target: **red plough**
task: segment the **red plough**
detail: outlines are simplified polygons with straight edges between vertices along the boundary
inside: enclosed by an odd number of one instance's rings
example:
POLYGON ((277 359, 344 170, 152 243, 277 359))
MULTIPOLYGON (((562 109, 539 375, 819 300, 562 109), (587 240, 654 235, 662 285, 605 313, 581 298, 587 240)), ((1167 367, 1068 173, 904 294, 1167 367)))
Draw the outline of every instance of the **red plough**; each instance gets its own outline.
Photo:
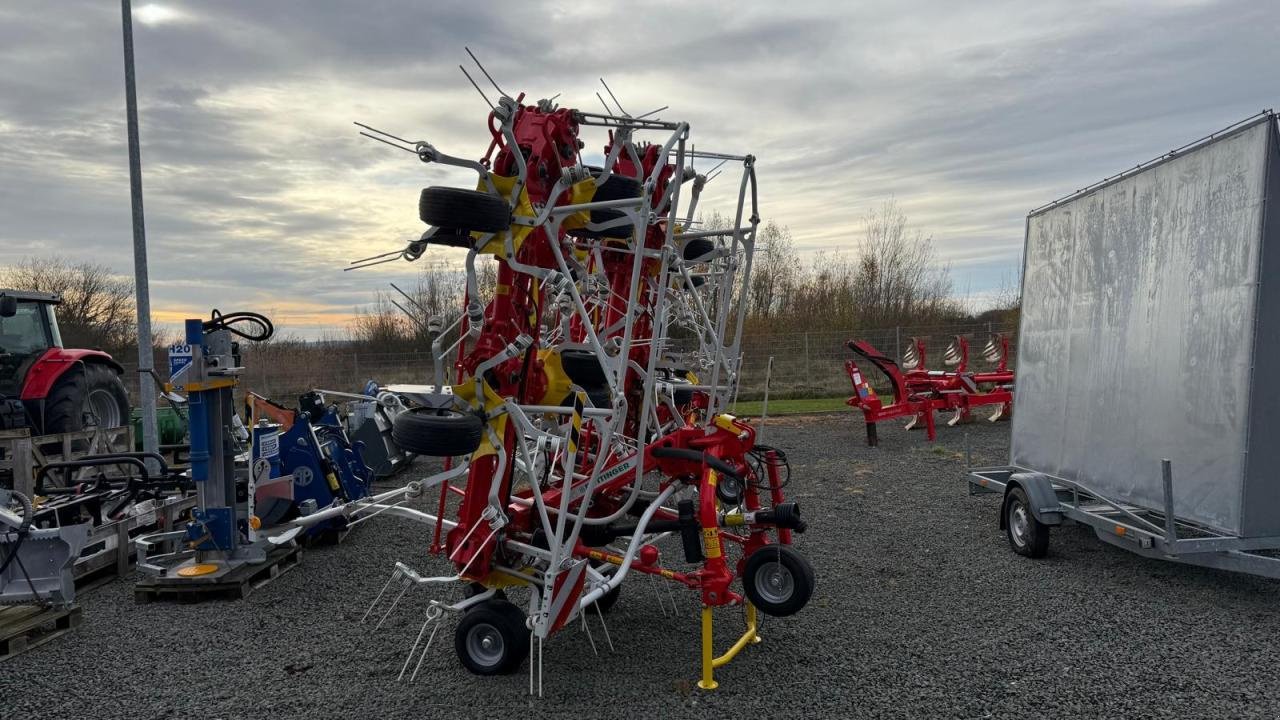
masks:
POLYGON ((845 367, 854 388, 854 395, 847 400, 848 405, 862 410, 866 421, 868 446, 878 445, 876 423, 900 417, 910 417, 906 430, 923 426, 930 441, 936 438, 935 410, 953 412, 949 426, 972 421, 974 408, 993 405, 998 408, 988 419, 993 422, 1011 417, 1015 374, 1008 367, 1009 341, 1003 334, 994 334, 983 348, 983 357, 993 368, 979 372, 969 372, 969 346, 967 338, 957 335, 944 353, 944 363, 953 370, 927 370, 927 348, 922 338, 912 338, 901 364, 886 356, 865 340, 849 340, 846 347, 879 370, 888 379, 893 395, 892 402, 886 404, 872 387, 854 359, 846 360, 845 367))

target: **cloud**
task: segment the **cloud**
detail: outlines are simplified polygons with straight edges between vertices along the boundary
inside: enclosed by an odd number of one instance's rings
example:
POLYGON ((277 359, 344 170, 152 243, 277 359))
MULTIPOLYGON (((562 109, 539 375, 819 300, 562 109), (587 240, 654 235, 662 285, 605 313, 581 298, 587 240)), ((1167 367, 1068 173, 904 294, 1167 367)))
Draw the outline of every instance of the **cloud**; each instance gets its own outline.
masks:
MULTIPOLYGON (((401 262, 351 274, 340 269, 354 258, 396 248, 422 231, 414 206, 421 186, 472 183, 466 172, 433 166, 358 136, 350 121, 359 120, 457 155, 479 157, 487 147, 486 106, 456 68, 471 45, 504 89, 595 110, 602 75, 633 114, 670 104, 661 117, 690 121, 696 146, 757 155, 763 217, 789 227, 802 251, 840 250, 858 241, 863 213, 892 196, 935 244, 963 294, 982 297, 1016 274, 1027 210, 1257 111, 1278 95, 1280 49, 1272 39, 1280 8, 1271 3, 1219 2, 973 3, 737 3, 509 2, 426 5, 410 0, 363 3, 293 0, 202 3, 171 0, 134 8, 146 212, 154 307, 166 318, 224 308, 276 308, 300 329, 337 324, 391 280, 410 280, 417 269, 401 262)), ((0 8, 0 168, 0 264, 44 251, 94 258, 127 272, 132 260, 118 8, 110 3, 66 0, 57 16, 0 8)), ((735 189, 728 173, 710 186, 701 207, 727 209, 735 189)), ((605 140, 596 132, 584 138, 596 153, 605 140)), ((432 251, 422 263, 450 258, 450 250, 432 251)))

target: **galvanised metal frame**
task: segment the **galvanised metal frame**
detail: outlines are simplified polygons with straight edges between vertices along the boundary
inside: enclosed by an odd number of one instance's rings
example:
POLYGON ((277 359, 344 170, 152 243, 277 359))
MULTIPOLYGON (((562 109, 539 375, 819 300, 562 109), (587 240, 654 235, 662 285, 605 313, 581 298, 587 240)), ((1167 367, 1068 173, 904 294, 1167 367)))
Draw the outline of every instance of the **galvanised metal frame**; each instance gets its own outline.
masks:
POLYGON ((1260 555, 1256 551, 1280 549, 1280 536, 1249 538, 1227 535, 1204 526, 1177 519, 1172 496, 1173 476, 1171 463, 1165 460, 1161 467, 1164 489, 1164 507, 1159 510, 1140 507, 1109 499, 1079 483, 1014 466, 974 467, 967 474, 970 494, 1007 493, 1010 487, 1034 483, 1050 491, 1028 492, 1036 520, 1051 526, 1073 522, 1089 526, 1102 541, 1147 557, 1280 579, 1280 557, 1260 555))

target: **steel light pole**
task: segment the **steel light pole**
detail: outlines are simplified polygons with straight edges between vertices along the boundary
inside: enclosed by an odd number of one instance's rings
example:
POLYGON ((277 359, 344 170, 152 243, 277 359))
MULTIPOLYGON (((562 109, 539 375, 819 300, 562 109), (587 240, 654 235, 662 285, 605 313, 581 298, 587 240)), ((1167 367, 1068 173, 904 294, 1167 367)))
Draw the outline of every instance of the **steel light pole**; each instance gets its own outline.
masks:
POLYGON ((121 0, 123 43, 125 74, 127 127, 130 174, 137 326, 139 397, 142 413, 143 449, 148 452, 157 452, 159 448, 156 412, 156 392, 153 380, 153 361, 148 272, 142 191, 132 28, 131 0, 121 0))

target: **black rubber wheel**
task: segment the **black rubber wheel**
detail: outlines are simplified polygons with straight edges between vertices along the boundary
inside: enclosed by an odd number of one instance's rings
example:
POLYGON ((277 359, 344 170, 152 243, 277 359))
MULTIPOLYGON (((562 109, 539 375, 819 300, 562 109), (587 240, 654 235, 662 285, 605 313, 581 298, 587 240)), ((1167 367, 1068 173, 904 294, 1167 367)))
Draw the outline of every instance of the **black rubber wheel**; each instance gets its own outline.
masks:
POLYGON ((471 454, 480 446, 485 421, 476 414, 449 409, 418 408, 397 415, 393 422, 392 437, 395 444, 403 451, 431 457, 450 457, 471 454))
POLYGON ((805 606, 811 597, 815 586, 815 575, 812 566, 806 558, 791 547, 783 545, 770 545, 757 550, 748 558, 743 571, 743 583, 745 593, 754 606, 767 615, 778 617, 793 615, 805 606))
POLYGON ((471 249, 474 244, 474 240, 469 231, 453 228, 439 228, 428 240, 429 244, 452 247, 467 249, 471 249))
POLYGON ((709 238, 696 238, 687 242, 682 249, 682 256, 685 261, 694 262, 702 261, 706 257, 716 250, 716 244, 709 238))
POLYGON ((1047 555, 1050 528, 1036 519, 1030 505, 1029 499, 1024 489, 1020 487, 1014 487, 1007 494, 1002 508, 1004 524, 1009 544, 1015 553, 1030 558, 1042 558, 1047 555))
POLYGON ((485 676, 513 673, 528 656, 530 648, 529 632, 525 624, 525 615, 509 600, 492 598, 467 609, 455 632, 455 650, 463 666, 473 674, 485 676))
MULTIPOLYGON (((605 409, 612 408, 611 396, 607 388, 598 389, 587 391, 587 400, 586 407, 590 407, 598 409, 605 409)), ((574 397, 571 393, 564 398, 560 404, 561 407, 573 407, 574 397)))
POLYGON ((81 369, 69 370, 56 382, 45 401, 42 413, 37 413, 37 419, 41 420, 43 434, 56 434, 79 431, 91 427, 119 427, 131 422, 128 393, 119 375, 109 365, 87 364, 81 369))
POLYGON ((499 232, 507 230, 511 223, 511 212, 504 198, 484 192, 448 187, 430 187, 422 190, 419 203, 420 219, 430 225, 458 230, 489 232, 499 232))
MULTIPOLYGON (((636 198, 641 196, 643 188, 640 181, 613 173, 604 182, 597 187, 592 199, 594 201, 604 201, 636 198)), ((586 236, 624 240, 630 238, 634 228, 630 222, 622 225, 597 231, 587 230, 582 231, 586 236)), ((617 209, 603 208, 591 211, 591 223, 602 224, 625 217, 625 213, 617 209)), ((592 167, 588 169, 597 177, 603 172, 602 168, 592 167)))
POLYGON ((568 378, 574 383, 590 392, 608 388, 608 381, 604 370, 593 351, 582 349, 570 349, 562 349, 560 353, 561 364, 568 378))

